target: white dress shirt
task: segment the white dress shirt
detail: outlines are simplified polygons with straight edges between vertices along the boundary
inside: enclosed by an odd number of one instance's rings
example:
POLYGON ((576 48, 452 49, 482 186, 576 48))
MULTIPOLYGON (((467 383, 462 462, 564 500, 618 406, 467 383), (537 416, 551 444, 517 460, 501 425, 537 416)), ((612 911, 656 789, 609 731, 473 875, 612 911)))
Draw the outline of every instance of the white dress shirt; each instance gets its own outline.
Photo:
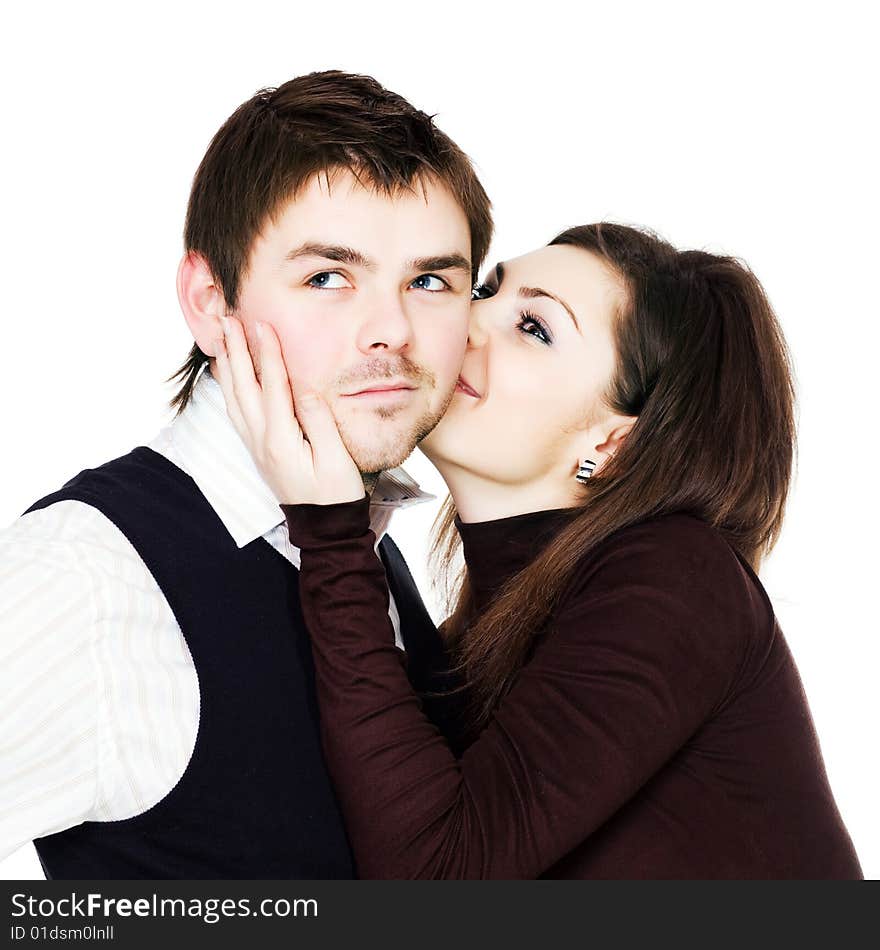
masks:
MULTIPOLYGON (((193 751, 199 718, 199 691, 196 673, 179 625, 155 580, 126 537, 97 508, 69 499, 20 517, 0 537, 0 859, 24 843, 89 820, 110 821, 136 816, 161 800, 181 778, 193 751)), ((240 548, 261 536, 298 568, 300 550, 290 544, 280 507, 228 419, 220 387, 207 371, 198 380, 189 406, 148 445, 191 476, 240 548)), ((372 526, 379 540, 384 535, 394 510, 431 499, 401 468, 383 473, 372 495, 372 526)), ((398 614, 392 598, 389 612, 401 647, 398 614)))

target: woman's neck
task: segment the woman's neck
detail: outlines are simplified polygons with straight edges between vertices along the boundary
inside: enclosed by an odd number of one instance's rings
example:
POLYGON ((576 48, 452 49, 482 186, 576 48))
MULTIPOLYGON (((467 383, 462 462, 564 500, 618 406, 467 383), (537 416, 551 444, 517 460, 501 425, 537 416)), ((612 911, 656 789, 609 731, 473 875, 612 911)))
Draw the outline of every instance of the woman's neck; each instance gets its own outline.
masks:
POLYGON ((530 482, 525 484, 505 483, 450 466, 434 463, 447 485, 461 521, 467 523, 485 522, 543 510, 573 507, 578 504, 576 485, 570 489, 560 489, 558 477, 544 482, 530 482))

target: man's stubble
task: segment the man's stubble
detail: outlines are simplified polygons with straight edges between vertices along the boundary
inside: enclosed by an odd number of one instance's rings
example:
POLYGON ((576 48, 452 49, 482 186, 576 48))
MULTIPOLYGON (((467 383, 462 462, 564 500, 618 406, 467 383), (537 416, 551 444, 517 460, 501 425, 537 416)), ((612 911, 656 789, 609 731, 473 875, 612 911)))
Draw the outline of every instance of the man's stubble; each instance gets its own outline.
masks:
POLYGON ((418 444, 433 430, 445 413, 455 393, 454 383, 450 388, 438 410, 427 410, 412 423, 406 430, 395 435, 389 434, 383 438, 379 435, 383 426, 393 428, 393 419, 404 411, 401 407, 379 407, 373 410, 377 438, 366 444, 363 436, 359 437, 350 431, 343 419, 336 418, 342 440, 358 467, 368 487, 374 485, 379 473, 399 466, 406 460, 418 444))

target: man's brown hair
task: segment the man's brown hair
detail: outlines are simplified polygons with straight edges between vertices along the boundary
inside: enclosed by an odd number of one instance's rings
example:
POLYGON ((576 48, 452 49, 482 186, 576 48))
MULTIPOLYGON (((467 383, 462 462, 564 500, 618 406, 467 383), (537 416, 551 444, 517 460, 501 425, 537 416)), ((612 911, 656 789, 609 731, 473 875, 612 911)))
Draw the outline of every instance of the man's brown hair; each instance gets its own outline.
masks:
MULTIPOLYGON (((230 311, 236 307, 252 244, 267 221, 315 175, 347 169, 362 182, 389 195, 410 191, 432 177, 447 187, 464 211, 470 226, 473 278, 484 259, 492 236, 491 204, 467 156, 433 123, 433 119, 368 76, 326 71, 296 77, 279 87, 262 89, 235 111, 215 135, 195 175, 189 201, 184 232, 185 252, 197 252, 205 259, 230 311)), ((185 362, 168 380, 180 379, 180 386, 170 405, 179 412, 188 404, 198 373, 209 358, 194 344, 185 362)))

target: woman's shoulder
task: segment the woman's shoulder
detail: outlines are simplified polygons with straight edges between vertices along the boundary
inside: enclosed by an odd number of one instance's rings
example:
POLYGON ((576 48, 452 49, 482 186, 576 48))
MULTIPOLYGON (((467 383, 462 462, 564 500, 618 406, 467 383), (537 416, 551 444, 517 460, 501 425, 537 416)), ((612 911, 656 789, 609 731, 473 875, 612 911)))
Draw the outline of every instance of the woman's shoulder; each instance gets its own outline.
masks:
POLYGON ((743 562, 720 531, 697 516, 682 512, 661 515, 639 521, 618 530, 606 538, 594 548, 587 560, 614 560, 624 556, 640 563, 655 564, 658 568, 673 565, 680 567, 702 563, 706 558, 733 566, 743 562))
POLYGON ((720 531, 698 516, 685 512, 672 512, 641 520, 622 528, 606 540, 621 542, 634 537, 645 538, 655 538, 667 540, 678 539, 692 545, 706 547, 729 546, 720 531))
POLYGON ((635 596, 644 596, 652 590, 688 611, 697 610, 717 616, 738 616, 752 624, 766 622, 772 614, 772 608, 760 582, 745 560, 735 550, 720 531, 698 517, 685 513, 671 513, 643 520, 618 530, 590 551, 579 566, 569 593, 576 598, 594 596, 613 588, 632 591, 635 596))

